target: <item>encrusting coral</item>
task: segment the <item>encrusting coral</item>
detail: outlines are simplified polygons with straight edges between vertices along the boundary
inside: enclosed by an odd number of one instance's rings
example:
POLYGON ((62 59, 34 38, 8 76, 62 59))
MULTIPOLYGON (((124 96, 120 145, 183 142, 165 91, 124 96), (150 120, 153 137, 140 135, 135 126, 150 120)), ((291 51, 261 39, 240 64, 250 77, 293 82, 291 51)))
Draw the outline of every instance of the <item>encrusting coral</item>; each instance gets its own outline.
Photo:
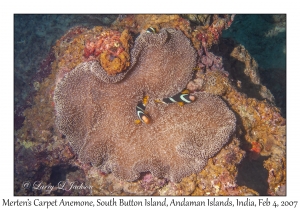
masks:
POLYGON ((150 171, 155 177, 164 177, 176 182, 189 175, 200 171, 206 164, 208 159, 217 153, 229 139, 235 128, 236 119, 234 115, 222 100, 215 96, 205 93, 195 93, 197 100, 193 103, 181 107, 175 104, 155 104, 154 99, 169 97, 183 90, 192 76, 192 70, 196 62, 196 54, 189 41, 181 31, 173 29, 162 29, 158 34, 143 33, 136 39, 134 47, 131 53, 131 65, 125 78, 117 83, 109 83, 98 61, 91 61, 82 63, 69 73, 57 84, 54 94, 54 98, 57 118, 56 123, 60 131, 65 135, 78 155, 80 160, 84 162, 90 162, 105 172, 111 172, 119 178, 128 181, 136 180, 142 172, 150 171), (142 100, 144 95, 150 96, 146 110, 151 118, 151 124, 135 124, 134 121, 137 117, 135 110, 138 101, 142 100))

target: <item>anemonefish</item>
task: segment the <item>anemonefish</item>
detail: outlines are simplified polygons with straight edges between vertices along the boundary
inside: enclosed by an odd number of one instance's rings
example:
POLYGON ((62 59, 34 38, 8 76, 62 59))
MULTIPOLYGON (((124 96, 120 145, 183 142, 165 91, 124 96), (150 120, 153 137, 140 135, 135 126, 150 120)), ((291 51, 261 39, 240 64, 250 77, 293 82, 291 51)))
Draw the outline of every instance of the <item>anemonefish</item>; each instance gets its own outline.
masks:
POLYGON ((195 100, 195 96, 191 95, 190 95, 188 90, 185 90, 171 97, 165 98, 163 98, 161 102, 161 100, 154 100, 157 102, 166 103, 164 104, 172 103, 176 103, 181 106, 183 106, 185 104, 193 102, 195 100))
POLYGON ((155 28, 151 27, 150 27, 145 31, 148 33, 156 33, 156 32, 155 28))
POLYGON ((148 103, 148 98, 150 97, 146 96, 145 96, 142 101, 138 102, 137 106, 136 107, 136 112, 139 119, 134 121, 136 122, 134 123, 139 124, 141 122, 146 123, 144 124, 148 124, 150 123, 150 119, 145 112, 147 101, 148 103))

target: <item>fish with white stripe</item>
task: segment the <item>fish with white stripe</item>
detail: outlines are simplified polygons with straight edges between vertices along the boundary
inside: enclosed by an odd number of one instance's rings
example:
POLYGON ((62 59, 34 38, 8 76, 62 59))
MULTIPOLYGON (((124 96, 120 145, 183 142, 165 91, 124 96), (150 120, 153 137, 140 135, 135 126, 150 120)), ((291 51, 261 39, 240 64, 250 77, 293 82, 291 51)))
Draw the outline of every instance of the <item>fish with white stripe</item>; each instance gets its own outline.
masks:
POLYGON ((183 91, 171 97, 165 98, 164 97, 161 101, 160 99, 154 101, 159 102, 167 104, 172 103, 176 103, 181 106, 185 105, 183 104, 193 103, 191 102, 195 101, 195 96, 191 95, 190 95, 188 90, 183 90, 183 91))
POLYGON ((145 31, 148 33, 154 33, 155 35, 156 31, 155 28, 151 27, 150 27, 145 31))
POLYGON ((142 101, 138 102, 137 106, 136 107, 136 113, 139 119, 135 120, 136 125, 137 124, 140 124, 142 122, 146 124, 149 124, 150 122, 150 118, 146 113, 145 108, 146 110, 146 105, 148 101, 149 96, 144 96, 142 101))

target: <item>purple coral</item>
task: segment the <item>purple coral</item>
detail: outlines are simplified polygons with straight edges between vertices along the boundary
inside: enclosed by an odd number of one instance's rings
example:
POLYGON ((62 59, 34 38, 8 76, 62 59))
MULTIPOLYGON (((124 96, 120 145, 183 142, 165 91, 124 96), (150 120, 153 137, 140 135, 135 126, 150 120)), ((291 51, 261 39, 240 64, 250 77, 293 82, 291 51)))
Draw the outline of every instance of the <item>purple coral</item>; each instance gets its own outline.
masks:
POLYGON ((198 54, 200 59, 199 60, 198 65, 200 69, 204 69, 207 71, 217 71, 217 70, 221 71, 225 71, 223 65, 222 57, 214 55, 213 53, 209 52, 204 48, 200 48, 202 49, 198 50, 198 54))
POLYGON ((131 66, 128 71, 121 76, 116 76, 119 83, 114 83, 103 72, 100 64, 96 60, 80 64, 63 78, 56 86, 54 97, 56 108, 56 124, 61 132, 65 135, 82 162, 89 162, 107 172, 111 172, 120 179, 131 181, 136 180, 142 172, 150 171, 155 177, 163 177, 178 182, 184 177, 203 169, 208 159, 217 153, 228 140, 235 128, 236 119, 234 115, 222 100, 215 96, 203 93, 196 94, 197 99, 194 103, 180 107, 175 104, 167 105, 154 103, 154 99, 172 96, 180 91, 186 86, 192 75, 192 70, 196 63, 196 54, 187 37, 180 31, 172 29, 163 29, 157 34, 142 33, 136 40, 135 45, 131 53, 131 66), (134 121, 137 117, 135 110, 138 101, 142 99, 145 94, 150 97, 146 110, 151 118, 151 124, 135 124, 134 121))

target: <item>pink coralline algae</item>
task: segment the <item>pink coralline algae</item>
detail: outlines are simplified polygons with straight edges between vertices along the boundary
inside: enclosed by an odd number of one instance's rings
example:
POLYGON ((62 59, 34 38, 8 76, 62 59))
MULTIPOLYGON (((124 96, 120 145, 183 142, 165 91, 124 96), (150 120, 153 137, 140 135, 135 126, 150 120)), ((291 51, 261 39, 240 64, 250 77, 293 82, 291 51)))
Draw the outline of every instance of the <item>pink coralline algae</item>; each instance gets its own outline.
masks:
POLYGON ((223 15, 223 17, 221 17, 217 15, 213 15, 205 22, 209 22, 212 21, 212 24, 205 24, 205 26, 197 26, 193 33, 194 40, 193 38, 193 40, 197 47, 198 49, 199 44, 206 49, 210 49, 213 44, 217 44, 219 41, 219 37, 220 39, 223 30, 229 28, 232 23, 233 20, 235 15, 223 15))
POLYGON ((54 96, 56 115, 56 124, 61 133, 64 134, 77 154, 80 161, 89 163, 106 173, 111 172, 120 179, 128 181, 133 181, 140 177, 140 173, 149 172, 156 177, 165 178, 178 183, 182 178, 202 170, 210 157, 214 156, 229 140, 236 127, 236 119, 234 115, 220 98, 206 93, 195 93, 196 101, 181 107, 176 104, 165 104, 155 103, 156 99, 172 96, 183 90, 191 79, 193 69, 196 65, 197 54, 187 38, 180 30, 170 29, 161 29, 159 33, 143 33, 136 39, 135 44, 131 52, 131 64, 127 71, 115 76, 108 76, 103 73, 103 69, 98 61, 91 61, 82 63, 68 73, 56 86, 54 96), (137 103, 142 100, 146 94, 149 98, 146 111, 151 118, 151 124, 135 124, 137 103))
POLYGON ((159 179, 155 177, 150 173, 146 173, 142 178, 140 182, 142 187, 146 190, 149 191, 155 189, 155 187, 161 187, 165 185, 167 181, 164 179, 159 179))
POLYGON ((123 53, 124 49, 122 46, 120 41, 121 33, 117 31, 113 31, 109 30, 101 33, 99 37, 98 37, 94 40, 87 40, 85 44, 84 52, 84 56, 87 58, 92 55, 96 57, 105 51, 109 51, 113 56, 118 56, 122 51, 123 53))
POLYGON ((114 31, 108 30, 102 32, 99 37, 98 37, 94 40, 87 40, 85 44, 84 52, 84 56, 87 58, 92 55, 96 57, 102 53, 102 52, 107 51, 116 57, 122 52, 126 49, 121 45, 120 37, 121 39, 121 33, 118 31, 114 31))

